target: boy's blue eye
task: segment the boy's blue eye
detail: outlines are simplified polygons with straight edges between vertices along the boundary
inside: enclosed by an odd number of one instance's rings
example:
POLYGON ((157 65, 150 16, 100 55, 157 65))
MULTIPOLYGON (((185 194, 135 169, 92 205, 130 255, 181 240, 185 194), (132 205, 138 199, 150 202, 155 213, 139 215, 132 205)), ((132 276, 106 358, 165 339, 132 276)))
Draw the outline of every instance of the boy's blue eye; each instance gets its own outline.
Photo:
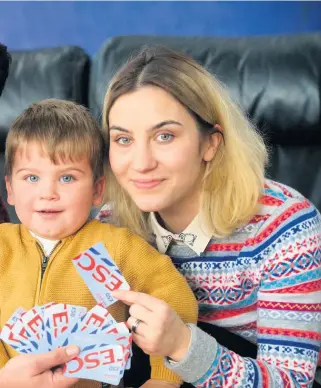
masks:
POLYGON ((61 177, 61 181, 64 183, 71 183, 69 182, 73 181, 73 177, 70 175, 66 175, 61 177))
POLYGON ((39 177, 35 175, 31 175, 27 177, 27 181, 34 183, 39 181, 39 177))

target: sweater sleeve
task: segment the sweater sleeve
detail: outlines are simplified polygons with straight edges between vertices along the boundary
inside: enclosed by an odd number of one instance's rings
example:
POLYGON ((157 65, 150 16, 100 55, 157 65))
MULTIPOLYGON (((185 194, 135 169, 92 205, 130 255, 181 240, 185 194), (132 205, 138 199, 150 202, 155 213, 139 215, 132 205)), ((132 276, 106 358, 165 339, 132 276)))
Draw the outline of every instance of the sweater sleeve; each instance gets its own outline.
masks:
POLYGON ((166 363, 168 367, 199 388, 212 387, 256 388, 311 387, 314 377, 320 351, 321 327, 321 224, 319 212, 307 201, 286 203, 273 225, 266 225, 260 233, 263 238, 256 256, 261 259, 260 269, 261 277, 257 300, 257 340, 258 350, 257 359, 244 358, 222 346, 214 339, 195 328, 189 352, 181 362, 173 365, 166 363), (203 351, 207 355, 206 359, 200 358, 203 351))
MULTIPOLYGON (((184 277, 178 272, 169 257, 161 254, 142 239, 132 234, 126 230, 126 234, 120 243, 119 248, 119 256, 121 259, 121 270, 133 290, 152 295, 164 301, 174 309, 185 323, 195 323, 197 320, 198 309, 196 300, 184 277)), ((150 357, 151 367, 151 378, 165 380, 171 382, 181 382, 181 379, 164 365, 164 357, 150 357)))
POLYGON ((7 362, 8 362, 9 358, 4 346, 3 342, 0 339, 0 368, 3 368, 7 362))

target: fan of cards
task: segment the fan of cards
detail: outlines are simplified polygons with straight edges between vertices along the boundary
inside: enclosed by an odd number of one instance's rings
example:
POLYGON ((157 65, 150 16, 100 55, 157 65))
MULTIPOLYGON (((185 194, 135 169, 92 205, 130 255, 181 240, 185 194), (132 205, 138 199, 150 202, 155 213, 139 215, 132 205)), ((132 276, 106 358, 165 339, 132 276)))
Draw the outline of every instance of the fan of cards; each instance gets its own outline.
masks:
POLYGON ((28 311, 18 308, 3 327, 0 335, 1 339, 20 353, 44 353, 59 347, 74 344, 80 347, 81 352, 77 357, 65 365, 64 374, 68 376, 90 379, 111 384, 118 385, 126 369, 130 368, 132 336, 124 322, 117 323, 106 308, 117 300, 110 293, 117 289, 129 289, 129 286, 102 243, 98 243, 73 259, 73 263, 86 283, 98 303, 89 311, 84 307, 52 302, 42 306, 36 306, 28 311))

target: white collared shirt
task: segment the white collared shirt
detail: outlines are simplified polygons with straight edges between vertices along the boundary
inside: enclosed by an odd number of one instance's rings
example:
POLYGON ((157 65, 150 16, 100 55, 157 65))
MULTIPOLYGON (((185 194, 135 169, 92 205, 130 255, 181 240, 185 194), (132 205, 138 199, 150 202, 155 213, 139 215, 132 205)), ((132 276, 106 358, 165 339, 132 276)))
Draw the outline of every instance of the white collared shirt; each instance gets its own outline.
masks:
POLYGON ((209 242, 212 237, 212 233, 209 232, 206 227, 205 222, 202 222, 200 215, 197 215, 187 227, 184 231, 178 234, 175 234, 167 230, 161 226, 157 220, 155 213, 150 213, 149 220, 152 230, 156 237, 156 242, 157 248, 160 253, 166 253, 167 250, 171 242, 174 241, 177 243, 186 245, 190 248, 199 256, 204 252, 209 242))

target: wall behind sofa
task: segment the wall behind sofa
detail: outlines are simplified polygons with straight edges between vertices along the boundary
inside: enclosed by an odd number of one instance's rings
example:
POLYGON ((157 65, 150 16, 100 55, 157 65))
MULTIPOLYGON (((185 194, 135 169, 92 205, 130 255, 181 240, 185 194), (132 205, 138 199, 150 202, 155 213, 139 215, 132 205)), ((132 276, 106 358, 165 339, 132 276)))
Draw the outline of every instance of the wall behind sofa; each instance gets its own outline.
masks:
POLYGON ((94 54, 101 46, 107 38, 116 35, 139 34, 172 35, 244 36, 249 35, 274 34, 321 31, 321 2, 281 2, 206 2, 173 2, 169 1, 159 2, 154 1, 142 2, 85 2, 81 1, 71 2, 27 2, 0 2, 0 41, 4 42, 11 50, 59 46, 72 44, 81 46, 90 54, 94 54))

